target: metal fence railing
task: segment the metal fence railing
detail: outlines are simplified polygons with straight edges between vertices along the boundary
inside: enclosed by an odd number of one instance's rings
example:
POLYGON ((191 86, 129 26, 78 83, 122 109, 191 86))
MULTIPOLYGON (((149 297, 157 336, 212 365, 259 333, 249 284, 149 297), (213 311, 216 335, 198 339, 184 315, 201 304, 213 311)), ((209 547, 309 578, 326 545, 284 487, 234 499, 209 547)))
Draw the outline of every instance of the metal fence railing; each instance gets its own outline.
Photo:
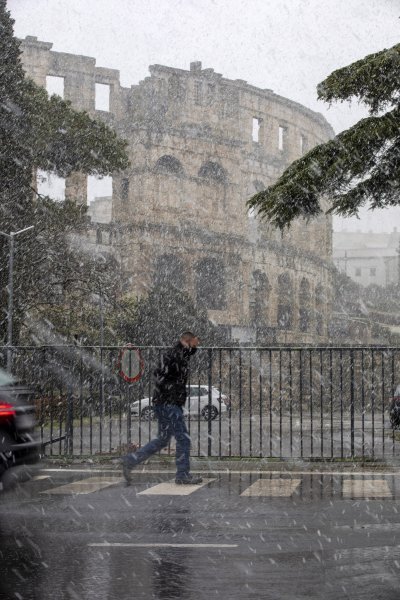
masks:
MULTIPOLYGON (((389 419, 389 407, 396 388, 400 383, 400 348, 376 347, 285 347, 264 348, 201 348, 192 360, 186 408, 193 456, 304 458, 379 458, 398 455, 400 434, 392 428, 389 419)), ((152 374, 163 348, 149 347, 140 349, 144 363, 144 374, 138 382, 128 383, 119 376, 120 348, 106 347, 46 346, 46 347, 13 347, 13 373, 34 389, 39 434, 47 454, 66 455, 121 454, 129 447, 142 445, 156 434, 157 425, 151 418, 152 374)))

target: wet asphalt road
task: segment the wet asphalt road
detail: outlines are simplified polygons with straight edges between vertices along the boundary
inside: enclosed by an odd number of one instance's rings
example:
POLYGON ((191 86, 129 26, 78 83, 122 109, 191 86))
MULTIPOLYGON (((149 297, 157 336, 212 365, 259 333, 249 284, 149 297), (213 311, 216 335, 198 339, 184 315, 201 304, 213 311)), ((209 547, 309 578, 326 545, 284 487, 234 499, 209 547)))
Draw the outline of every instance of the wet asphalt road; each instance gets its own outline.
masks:
POLYGON ((134 486, 125 488, 119 470, 41 470, 35 473, 36 477, 0 495, 0 599, 68 600, 197 599, 201 598, 290 600, 313 599, 336 600, 340 598, 396 600, 400 597, 400 474, 342 474, 247 472, 220 473, 212 472, 202 475, 214 480, 186 496, 139 494, 173 478, 172 472, 134 472, 134 486), (261 478, 274 493, 292 493, 285 496, 242 496, 254 483, 256 492, 261 478), (84 494, 71 493, 71 488, 60 487, 78 481, 83 482, 84 494), (93 490, 84 482, 90 478, 93 484, 93 490))

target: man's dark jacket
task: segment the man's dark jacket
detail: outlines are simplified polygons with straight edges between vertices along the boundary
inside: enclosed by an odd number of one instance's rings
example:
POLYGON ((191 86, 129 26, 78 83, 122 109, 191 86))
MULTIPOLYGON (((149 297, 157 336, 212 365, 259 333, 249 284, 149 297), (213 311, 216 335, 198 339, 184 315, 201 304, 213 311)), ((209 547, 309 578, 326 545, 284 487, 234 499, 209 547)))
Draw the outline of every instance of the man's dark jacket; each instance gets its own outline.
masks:
POLYGON ((189 367, 189 359, 195 353, 197 349, 183 346, 179 341, 175 346, 168 350, 161 358, 160 363, 154 372, 155 386, 153 397, 153 403, 158 404, 166 403, 181 406, 185 404, 187 394, 186 389, 189 367))

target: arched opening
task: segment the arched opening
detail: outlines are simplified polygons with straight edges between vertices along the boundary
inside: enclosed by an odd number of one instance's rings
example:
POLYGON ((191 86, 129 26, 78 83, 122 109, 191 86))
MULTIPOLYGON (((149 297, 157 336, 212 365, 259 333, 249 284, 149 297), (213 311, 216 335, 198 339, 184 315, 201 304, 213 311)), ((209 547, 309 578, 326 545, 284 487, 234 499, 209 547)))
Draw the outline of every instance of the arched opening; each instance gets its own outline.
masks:
POLYGON ((259 270, 257 270, 252 273, 249 297, 249 306, 250 320, 256 325, 265 323, 267 321, 267 317, 270 286, 267 275, 259 270))
MULTIPOLYGON (((254 180, 249 186, 249 197, 253 196, 254 194, 264 190, 265 186, 263 182, 259 180, 254 180)), ((248 210, 248 217, 253 220, 256 216, 258 212, 254 209, 252 208, 248 210)))
POLYGON ((310 299, 310 285, 307 279, 303 278, 300 283, 299 294, 299 327, 300 331, 305 332, 309 331, 310 327, 311 310, 310 299))
POLYGON ((198 306, 213 310, 223 310, 226 306, 226 295, 225 272, 225 268, 221 260, 213 258, 206 258, 199 262, 196 267, 196 297, 198 306))
POLYGON ((322 336, 324 335, 324 329, 323 314, 324 310, 325 298, 324 289, 322 285, 318 285, 315 292, 315 297, 316 319, 316 331, 317 335, 322 336))
POLYGON ((253 186, 256 193, 260 192, 266 189, 266 187, 262 180, 254 180, 253 182, 253 186))
POLYGON ((226 171, 218 162, 208 161, 202 165, 198 173, 199 177, 203 178, 210 181, 214 181, 220 183, 227 183, 227 175, 226 171))
POLYGON ((176 176, 184 176, 184 171, 183 167, 181 163, 178 159, 171 155, 164 155, 158 159, 155 165, 154 169, 156 173, 165 174, 172 174, 176 176))
POLYGON ((164 254, 156 258, 154 269, 154 284, 157 286, 172 286, 180 288, 184 285, 184 270, 182 262, 179 258, 171 254, 164 254))
POLYGON ((293 313, 292 303, 293 301, 293 287, 290 275, 287 273, 283 273, 278 278, 278 297, 279 299, 278 304, 277 325, 278 329, 288 330, 292 329, 293 313))

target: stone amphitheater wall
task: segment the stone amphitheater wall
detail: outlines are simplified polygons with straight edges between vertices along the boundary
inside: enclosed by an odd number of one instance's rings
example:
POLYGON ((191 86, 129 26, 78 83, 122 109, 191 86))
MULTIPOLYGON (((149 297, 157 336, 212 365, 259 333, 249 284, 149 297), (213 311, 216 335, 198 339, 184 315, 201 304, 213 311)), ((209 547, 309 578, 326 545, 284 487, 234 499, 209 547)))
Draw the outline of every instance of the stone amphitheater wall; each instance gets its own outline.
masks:
MULTIPOLYGON (((305 343, 324 342, 327 338, 331 307, 332 225, 330 217, 322 216, 311 223, 297 222, 283 235, 247 212, 246 200, 257 191, 273 183, 288 165, 314 146, 332 137, 333 131, 324 118, 299 104, 266 90, 259 89, 242 80, 230 80, 194 61, 187 70, 156 65, 150 66, 150 76, 130 88, 121 88, 118 70, 97 67, 94 58, 51 51, 52 44, 28 37, 21 43, 23 66, 38 85, 46 86, 46 76, 64 77, 64 96, 73 106, 105 121, 127 140, 131 164, 128 170, 113 177, 112 222, 93 225, 90 236, 93 243, 105 245, 119 257, 130 292, 145 295, 159 277, 172 279, 207 308, 209 316, 234 337, 256 343, 305 343), (110 92, 109 111, 96 110, 96 83, 108 85, 110 92)), ((86 204, 86 177, 77 173, 67 179, 65 195, 86 204)))

